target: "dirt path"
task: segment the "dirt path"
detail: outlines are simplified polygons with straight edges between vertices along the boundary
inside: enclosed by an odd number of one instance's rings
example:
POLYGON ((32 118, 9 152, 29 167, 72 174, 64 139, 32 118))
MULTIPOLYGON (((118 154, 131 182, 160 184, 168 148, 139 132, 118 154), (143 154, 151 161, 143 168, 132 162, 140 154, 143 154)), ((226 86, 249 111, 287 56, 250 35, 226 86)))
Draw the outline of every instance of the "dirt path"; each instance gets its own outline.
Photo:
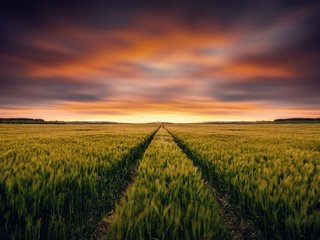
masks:
MULTIPOLYGON (((219 206, 219 212, 231 234, 232 238, 237 240, 248 239, 258 239, 259 237, 254 229, 253 225, 250 221, 246 221, 238 217, 235 213, 238 210, 230 204, 230 199, 225 195, 221 194, 218 190, 218 188, 211 183, 209 184, 204 174, 199 171, 206 184, 206 187, 211 190, 213 196, 216 200, 219 206)), ((91 239, 96 240, 101 239, 105 239, 108 231, 108 226, 112 220, 114 213, 114 209, 108 213, 106 217, 102 220, 98 226, 96 231, 91 239)), ((193 164, 197 168, 198 168, 197 164, 190 157, 188 153, 177 141, 174 135, 173 135, 166 129, 164 128, 159 131, 165 131, 172 137, 172 141, 193 164)), ((132 178, 132 181, 123 193, 121 199, 126 198, 127 190, 134 184, 135 178, 132 178)), ((155 140, 153 139, 149 145, 155 140)))

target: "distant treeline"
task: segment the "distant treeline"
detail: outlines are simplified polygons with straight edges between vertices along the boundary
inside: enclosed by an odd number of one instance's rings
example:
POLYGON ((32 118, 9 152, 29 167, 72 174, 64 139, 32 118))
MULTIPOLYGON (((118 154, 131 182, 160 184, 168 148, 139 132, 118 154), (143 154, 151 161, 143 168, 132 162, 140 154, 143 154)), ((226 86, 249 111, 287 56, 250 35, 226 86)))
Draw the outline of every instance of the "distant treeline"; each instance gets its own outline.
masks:
POLYGON ((275 119, 274 122, 277 123, 320 123, 320 118, 291 118, 287 119, 275 119))
POLYGON ((46 121, 43 119, 22 118, 0 118, 0 125, 1 123, 4 124, 115 124, 118 122, 104 121, 46 121))
MULTIPOLYGON (((116 124, 119 122, 105 121, 52 121, 46 121, 43 119, 21 118, 0 118, 0 124, 54 124, 116 124)), ((320 118, 289 118, 287 119, 276 119, 273 121, 239 121, 227 122, 221 121, 203 122, 201 123, 208 124, 254 124, 287 123, 320 123, 320 118)), ((170 124, 172 123, 166 122, 153 122, 156 123, 166 124, 170 124)))
POLYGON ((13 124, 62 124, 65 122, 61 121, 46 121, 42 119, 23 118, 22 118, 0 118, 0 123, 13 124))

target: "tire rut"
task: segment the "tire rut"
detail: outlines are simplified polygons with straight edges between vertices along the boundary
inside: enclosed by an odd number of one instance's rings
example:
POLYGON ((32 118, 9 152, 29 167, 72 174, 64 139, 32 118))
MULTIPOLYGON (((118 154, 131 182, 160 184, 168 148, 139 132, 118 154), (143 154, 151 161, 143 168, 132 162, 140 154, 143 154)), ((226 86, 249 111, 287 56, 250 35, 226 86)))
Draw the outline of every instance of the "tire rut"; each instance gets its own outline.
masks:
POLYGON ((107 212, 105 217, 99 222, 96 229, 92 235, 91 234, 90 240, 101 240, 106 233, 108 229, 108 226, 114 212, 114 209, 117 203, 117 202, 121 202, 119 201, 126 196, 127 189, 133 184, 136 175, 136 171, 139 165, 139 163, 143 156, 145 151, 147 150, 152 141, 154 137, 161 127, 159 126, 148 138, 146 141, 146 144, 143 150, 144 151, 141 151, 137 157, 137 163, 133 170, 132 171, 130 176, 129 177, 130 181, 129 182, 122 192, 122 193, 118 199, 114 204, 112 209, 107 212))
POLYGON ((209 179, 203 171, 197 162, 193 157, 190 152, 177 138, 177 137, 164 127, 173 138, 176 144, 186 155, 200 171, 208 187, 212 192, 216 199, 219 205, 221 215, 227 225, 229 230, 232 235, 233 239, 237 240, 252 239, 261 239, 261 234, 254 225, 252 221, 248 219, 244 219, 235 213, 241 211, 237 207, 231 204, 230 196, 219 191, 219 187, 217 184, 213 183, 208 180, 209 179))

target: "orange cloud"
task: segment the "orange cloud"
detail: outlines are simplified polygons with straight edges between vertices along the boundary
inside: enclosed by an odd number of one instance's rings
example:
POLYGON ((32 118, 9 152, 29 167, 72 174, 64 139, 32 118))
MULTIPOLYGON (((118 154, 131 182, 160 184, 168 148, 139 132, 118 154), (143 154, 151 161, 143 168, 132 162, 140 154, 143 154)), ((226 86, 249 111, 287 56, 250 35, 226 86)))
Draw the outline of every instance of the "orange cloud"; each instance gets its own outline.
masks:
MULTIPOLYGON (((273 112, 276 119, 283 113, 289 116, 300 115, 312 117, 320 104, 319 93, 318 71, 317 32, 311 27, 305 30, 301 24, 310 21, 309 15, 316 14, 308 8, 300 8, 293 11, 265 12, 258 8, 251 14, 242 14, 222 4, 214 8, 209 3, 208 7, 169 8, 164 11, 152 8, 146 11, 137 9, 125 13, 113 11, 107 13, 96 10, 97 15, 85 17, 89 10, 83 12, 70 14, 44 21, 44 26, 24 26, 28 31, 16 30, 8 33, 11 41, 5 42, 0 50, 0 110, 4 116, 25 116, 29 114, 49 118, 74 119, 81 118, 108 119, 135 119, 139 116, 150 118, 157 116, 170 116, 178 119, 177 115, 202 119, 250 118, 254 119, 271 118, 273 112)), ((237 6, 247 13, 247 10, 237 6)))

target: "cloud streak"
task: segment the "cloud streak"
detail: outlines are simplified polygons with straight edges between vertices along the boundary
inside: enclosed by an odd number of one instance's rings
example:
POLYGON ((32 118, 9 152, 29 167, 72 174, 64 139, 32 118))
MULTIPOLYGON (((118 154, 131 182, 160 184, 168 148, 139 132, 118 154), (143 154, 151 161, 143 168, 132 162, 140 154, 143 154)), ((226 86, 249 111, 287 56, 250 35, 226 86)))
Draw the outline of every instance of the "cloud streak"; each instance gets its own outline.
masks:
POLYGON ((305 117, 318 116, 320 104, 320 72, 318 68, 320 52, 319 48, 320 36, 317 26, 320 9, 318 3, 311 1, 246 1, 241 4, 235 0, 228 4, 207 2, 197 3, 190 1, 179 3, 124 2, 120 4, 108 4, 103 2, 89 3, 80 1, 77 6, 67 2, 63 5, 54 4, 48 5, 37 2, 18 8, 14 3, 2 7, 0 34, 0 109, 3 116, 26 116, 30 114, 49 119, 60 117, 67 119, 99 119, 112 120, 139 119, 139 116, 158 116, 178 115, 193 119, 198 116, 199 121, 213 119, 244 119, 249 113, 253 119, 269 119, 281 117, 301 116, 305 117))

